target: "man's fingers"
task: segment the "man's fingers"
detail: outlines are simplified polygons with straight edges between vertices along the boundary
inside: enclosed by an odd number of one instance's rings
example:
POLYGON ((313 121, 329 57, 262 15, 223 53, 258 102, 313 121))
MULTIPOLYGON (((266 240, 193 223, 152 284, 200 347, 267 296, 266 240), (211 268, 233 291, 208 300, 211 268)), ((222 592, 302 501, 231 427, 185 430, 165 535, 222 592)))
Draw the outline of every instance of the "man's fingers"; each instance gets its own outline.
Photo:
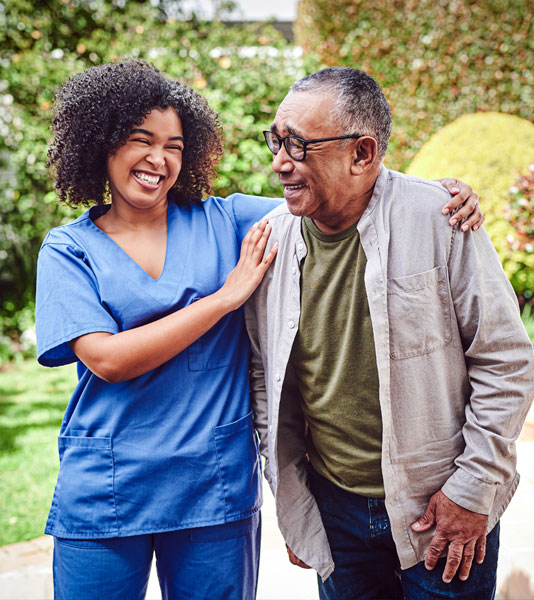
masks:
POLYGON ((447 544, 447 539, 443 537, 437 532, 432 539, 426 555, 425 562, 425 566, 428 570, 432 570, 436 565, 447 544))
POLYGON ((411 527, 413 531, 420 532, 426 531, 432 527, 435 522, 435 504, 432 497, 423 514, 416 522, 412 523, 411 527))
POLYGON ((303 561, 299 559, 298 558, 296 563, 292 563, 299 567, 305 569, 310 569, 312 568, 303 561))
MULTIPOLYGON (((452 542, 449 546, 447 555, 447 559, 445 568, 443 573, 442 580, 446 583, 450 583, 457 571, 462 561, 464 546, 462 543, 452 542)), ((472 556, 471 561, 472 563, 472 556)))
POLYGON ((286 547, 288 554, 289 559, 291 563, 302 568, 306 569, 310 569, 312 568, 303 561, 296 556, 286 543, 286 547))
POLYGON ((460 580, 464 581, 468 579, 475 554, 475 543, 474 541, 465 545, 463 549, 463 553, 458 574, 460 580))
POLYGON ((479 538, 476 543, 475 548, 475 559, 478 564, 482 564, 484 560, 486 551, 486 536, 484 535, 479 538))

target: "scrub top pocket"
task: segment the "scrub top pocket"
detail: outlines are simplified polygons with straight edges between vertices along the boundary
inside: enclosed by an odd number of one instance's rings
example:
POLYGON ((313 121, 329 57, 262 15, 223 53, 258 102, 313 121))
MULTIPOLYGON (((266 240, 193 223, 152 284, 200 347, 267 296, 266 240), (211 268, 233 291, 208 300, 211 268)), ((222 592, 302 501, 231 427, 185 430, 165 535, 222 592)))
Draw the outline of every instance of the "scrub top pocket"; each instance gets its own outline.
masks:
POLYGON ((213 433, 215 441, 217 460, 223 485, 226 518, 232 518, 240 515, 246 516, 260 507, 262 498, 260 460, 256 434, 253 427, 252 410, 247 415, 231 423, 214 428, 213 433))
MULTIPOLYGON (((215 325, 195 342, 189 346, 187 350, 189 371, 201 371, 221 368, 230 366, 236 362, 237 349, 236 348, 236 333, 242 330, 241 318, 238 310, 224 317, 215 325)), ((198 300, 200 298, 195 298, 194 301, 198 300)))
POLYGON ((54 535, 72 538, 81 537, 101 537, 101 534, 118 535, 117 521, 114 494, 114 470, 111 437, 91 437, 59 436, 58 442, 60 461, 60 469, 47 529, 54 535))

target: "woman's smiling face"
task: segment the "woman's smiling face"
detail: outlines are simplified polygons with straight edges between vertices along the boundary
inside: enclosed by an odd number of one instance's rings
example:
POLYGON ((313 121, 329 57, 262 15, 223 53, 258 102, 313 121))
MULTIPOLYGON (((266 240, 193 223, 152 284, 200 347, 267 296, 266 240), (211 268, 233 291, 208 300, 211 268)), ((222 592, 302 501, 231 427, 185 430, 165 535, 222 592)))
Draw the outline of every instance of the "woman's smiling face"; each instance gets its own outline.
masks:
POLYGON ((165 109, 155 108, 150 111, 140 125, 136 125, 131 131, 125 144, 119 147, 107 160, 107 168, 113 204, 123 203, 140 210, 150 209, 166 201, 168 192, 176 181, 181 170, 184 145, 183 133, 181 121, 174 109, 169 107, 165 109))

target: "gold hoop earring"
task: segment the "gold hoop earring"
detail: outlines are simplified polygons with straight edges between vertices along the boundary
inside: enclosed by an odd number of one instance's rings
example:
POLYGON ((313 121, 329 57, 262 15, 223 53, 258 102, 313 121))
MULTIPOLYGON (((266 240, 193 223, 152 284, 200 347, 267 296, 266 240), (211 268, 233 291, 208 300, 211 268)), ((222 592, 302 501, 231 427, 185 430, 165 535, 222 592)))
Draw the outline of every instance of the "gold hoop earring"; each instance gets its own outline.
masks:
POLYGON ((104 193, 103 195, 103 199, 106 204, 112 202, 112 196, 110 187, 110 183, 108 178, 106 178, 105 185, 104 193))

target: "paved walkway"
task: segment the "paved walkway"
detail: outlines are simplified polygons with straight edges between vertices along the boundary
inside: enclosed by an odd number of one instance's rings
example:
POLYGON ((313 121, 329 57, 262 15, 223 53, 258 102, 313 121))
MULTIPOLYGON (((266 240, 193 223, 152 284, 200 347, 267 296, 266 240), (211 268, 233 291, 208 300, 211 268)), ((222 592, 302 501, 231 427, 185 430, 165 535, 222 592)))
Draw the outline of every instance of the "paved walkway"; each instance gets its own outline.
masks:
MULTIPOLYGON (((530 413, 518 443, 518 468, 522 476, 521 483, 510 505, 501 520, 501 547, 498 574, 498 587, 497 600, 534 600, 534 407, 530 413)), ((287 559, 282 539, 276 527, 274 505, 271 494, 266 485, 263 513, 263 535, 258 600, 314 600, 318 598, 314 573, 291 566, 287 559)), ((53 598, 51 567, 52 541, 47 535, 34 540, 0 548, 0 600, 47 600, 53 598)), ((153 570, 146 600, 160 600, 157 578, 153 570)))

